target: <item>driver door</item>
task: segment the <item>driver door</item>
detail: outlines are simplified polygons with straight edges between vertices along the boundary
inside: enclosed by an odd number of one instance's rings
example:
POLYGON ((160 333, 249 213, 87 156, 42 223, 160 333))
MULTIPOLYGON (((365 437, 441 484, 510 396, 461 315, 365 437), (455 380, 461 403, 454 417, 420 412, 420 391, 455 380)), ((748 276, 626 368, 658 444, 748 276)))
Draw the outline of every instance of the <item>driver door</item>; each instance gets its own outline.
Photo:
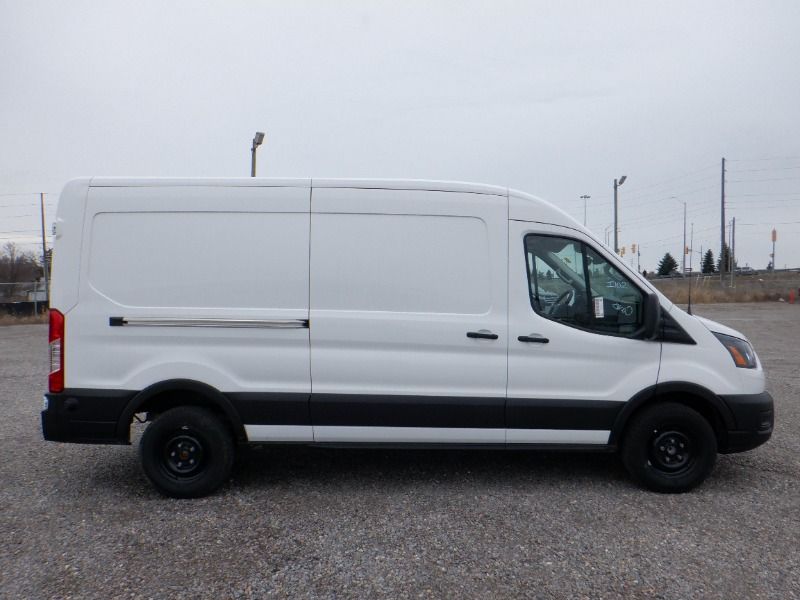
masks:
POLYGON ((613 422, 623 404, 641 390, 656 384, 660 357, 660 342, 641 339, 642 310, 646 293, 608 253, 587 236, 573 229, 537 223, 509 221, 509 351, 508 396, 506 411, 507 443, 545 443, 606 444, 613 422))

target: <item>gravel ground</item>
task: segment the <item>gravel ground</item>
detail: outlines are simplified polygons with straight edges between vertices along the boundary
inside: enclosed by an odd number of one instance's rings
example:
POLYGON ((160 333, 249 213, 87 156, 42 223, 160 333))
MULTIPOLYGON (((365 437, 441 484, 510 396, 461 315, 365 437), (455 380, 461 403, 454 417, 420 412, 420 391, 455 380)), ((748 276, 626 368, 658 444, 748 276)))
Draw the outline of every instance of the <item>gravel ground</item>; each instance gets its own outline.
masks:
POLYGON ((135 448, 47 443, 41 440, 39 413, 46 372, 46 327, 39 325, 0 327, 0 400, 4 409, 0 438, 0 598, 169 598, 354 597, 729 598, 800 598, 800 426, 798 356, 800 333, 800 306, 769 304, 699 306, 696 312, 747 333, 763 359, 777 407, 776 430, 770 443, 746 454, 721 456, 711 478, 695 492, 678 496, 653 494, 634 487, 614 455, 473 451, 364 451, 303 448, 253 449, 240 456, 232 482, 213 497, 189 501, 164 500, 151 489, 139 468, 135 448))

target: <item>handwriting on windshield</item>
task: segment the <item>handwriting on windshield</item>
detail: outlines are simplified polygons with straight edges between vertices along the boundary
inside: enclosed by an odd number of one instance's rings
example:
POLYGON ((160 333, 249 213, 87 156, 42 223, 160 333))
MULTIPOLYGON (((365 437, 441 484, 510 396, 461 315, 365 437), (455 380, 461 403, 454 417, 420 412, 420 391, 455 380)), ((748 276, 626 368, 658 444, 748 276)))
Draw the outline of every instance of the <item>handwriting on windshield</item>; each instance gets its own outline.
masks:
POLYGON ((633 312, 633 306, 629 305, 623 305, 619 303, 615 303, 611 306, 620 313, 625 316, 631 316, 633 312))

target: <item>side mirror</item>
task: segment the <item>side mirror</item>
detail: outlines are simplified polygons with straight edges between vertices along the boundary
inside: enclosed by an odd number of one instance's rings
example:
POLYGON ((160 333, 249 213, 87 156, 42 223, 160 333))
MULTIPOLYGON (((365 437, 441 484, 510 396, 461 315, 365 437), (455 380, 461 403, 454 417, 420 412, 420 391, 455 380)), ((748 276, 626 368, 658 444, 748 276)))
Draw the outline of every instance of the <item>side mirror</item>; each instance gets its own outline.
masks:
POLYGON ((659 299, 656 294, 652 293, 646 296, 643 308, 643 319, 644 339, 651 340, 657 337, 661 322, 661 308, 659 299))

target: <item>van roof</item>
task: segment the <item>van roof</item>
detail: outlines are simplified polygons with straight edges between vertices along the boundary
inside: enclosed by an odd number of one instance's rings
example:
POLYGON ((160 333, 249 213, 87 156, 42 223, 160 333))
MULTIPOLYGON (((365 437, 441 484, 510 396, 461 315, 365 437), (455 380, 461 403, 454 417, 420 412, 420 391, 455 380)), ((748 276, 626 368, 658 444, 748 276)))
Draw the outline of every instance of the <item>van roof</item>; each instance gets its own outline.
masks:
POLYGON ((386 179, 364 179, 258 178, 139 178, 117 177, 93 177, 89 183, 90 187, 172 187, 195 186, 244 187, 305 187, 415 190, 461 192, 500 196, 507 196, 509 190, 503 187, 474 183, 449 181, 386 179))

